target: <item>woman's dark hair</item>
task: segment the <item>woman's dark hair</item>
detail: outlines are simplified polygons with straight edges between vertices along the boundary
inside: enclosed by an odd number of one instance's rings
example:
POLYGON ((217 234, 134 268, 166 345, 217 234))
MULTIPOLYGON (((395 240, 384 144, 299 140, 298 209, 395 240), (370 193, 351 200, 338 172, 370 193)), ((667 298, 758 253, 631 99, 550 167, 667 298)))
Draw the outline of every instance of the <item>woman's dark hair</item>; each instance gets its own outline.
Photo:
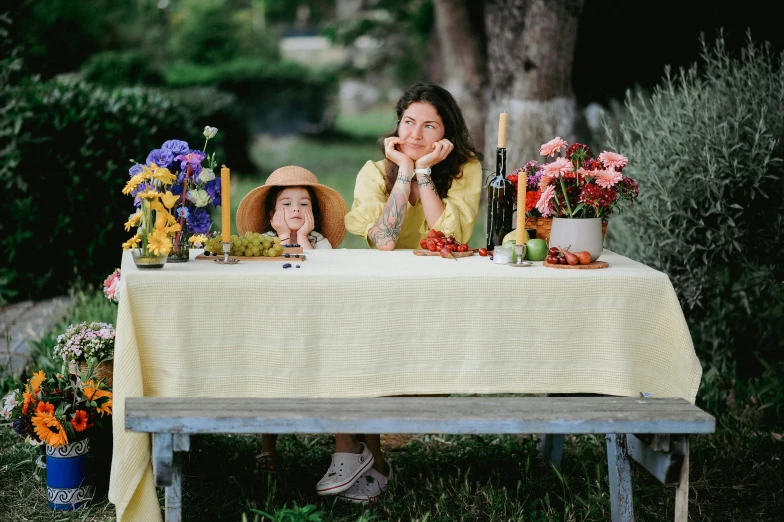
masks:
POLYGON ((322 216, 318 199, 312 187, 308 186, 272 186, 267 195, 264 205, 263 213, 268 219, 266 230, 263 232, 275 232, 271 224, 271 219, 274 214, 277 197, 282 191, 288 188, 302 188, 306 189, 310 197, 312 206, 312 210, 314 218, 314 231, 320 233, 322 229, 322 216))
MULTIPOLYGON (((449 140, 455 146, 445 160, 433 166, 431 178, 440 197, 444 198, 452 184, 452 180, 460 176, 462 165, 472 159, 481 161, 483 156, 475 147, 471 141, 466 123, 459 107, 452 95, 445 89, 435 84, 415 84, 407 90, 398 101, 396 107, 397 124, 394 130, 380 140, 379 144, 384 154, 384 139, 398 136, 398 127, 403 114, 411 103, 420 102, 427 103, 434 107, 442 120, 445 132, 444 138, 449 140)), ((386 191, 390 194, 398 174, 398 165, 388 159, 386 169, 386 191)))

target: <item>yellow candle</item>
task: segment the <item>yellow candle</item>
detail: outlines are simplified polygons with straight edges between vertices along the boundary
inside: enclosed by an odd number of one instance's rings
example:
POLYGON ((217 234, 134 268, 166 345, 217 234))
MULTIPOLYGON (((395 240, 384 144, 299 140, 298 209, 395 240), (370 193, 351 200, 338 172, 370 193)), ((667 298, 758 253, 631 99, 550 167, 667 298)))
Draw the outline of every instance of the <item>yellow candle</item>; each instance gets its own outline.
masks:
POLYGON ((222 218, 221 222, 222 230, 222 242, 229 242, 231 234, 231 217, 230 194, 230 171, 224 164, 221 169, 221 214, 222 218))
POLYGON ((527 175, 524 171, 518 178, 518 189, 517 212, 517 224, 516 243, 519 245, 524 244, 525 224, 526 193, 527 179, 527 175))
POLYGON ((503 112, 500 115, 499 120, 498 143, 497 148, 506 148, 506 140, 507 118, 507 113, 503 112))

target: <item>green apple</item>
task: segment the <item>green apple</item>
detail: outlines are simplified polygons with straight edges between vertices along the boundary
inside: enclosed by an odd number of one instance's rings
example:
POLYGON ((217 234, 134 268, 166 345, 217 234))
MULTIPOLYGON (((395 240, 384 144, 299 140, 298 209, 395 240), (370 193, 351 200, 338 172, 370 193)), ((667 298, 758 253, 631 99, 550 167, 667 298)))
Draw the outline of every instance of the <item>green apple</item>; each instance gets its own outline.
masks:
MULTIPOLYGON (((506 245, 509 240, 513 241, 513 244, 516 244, 517 234, 517 230, 513 230, 505 235, 502 241, 502 245, 506 245)), ((523 240, 522 244, 524 244, 529 240, 529 236, 527 231, 525 231, 523 236, 523 240)))
POLYGON ((543 261, 546 257, 548 253, 548 246, 546 242, 542 239, 531 239, 526 242, 526 255, 527 259, 534 261, 543 261))

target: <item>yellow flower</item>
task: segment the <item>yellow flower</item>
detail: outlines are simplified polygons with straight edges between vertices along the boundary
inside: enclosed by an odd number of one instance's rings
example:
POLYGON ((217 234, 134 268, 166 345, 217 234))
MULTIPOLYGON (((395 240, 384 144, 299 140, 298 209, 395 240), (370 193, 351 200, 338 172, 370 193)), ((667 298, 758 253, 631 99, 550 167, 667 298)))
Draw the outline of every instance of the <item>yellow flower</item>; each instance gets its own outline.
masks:
POLYGON ((166 210, 162 203, 161 204, 160 200, 156 199, 152 203, 150 208, 158 212, 166 212, 166 210))
POLYGON ((145 190, 147 191, 137 193, 137 196, 141 199, 157 200, 157 199, 160 195, 157 191, 153 190, 149 189, 151 190, 145 190))
POLYGON ((132 249, 138 248, 138 245, 141 239, 141 237, 137 234, 124 243, 122 245, 123 250, 132 249))
POLYGON ((41 370, 36 373, 34 373, 29 382, 32 388, 32 391, 35 396, 40 390, 41 384, 47 379, 43 370, 41 370))
POLYGON ((156 255, 168 255, 172 247, 172 242, 168 235, 162 230, 155 230, 148 240, 148 247, 151 252, 156 255))
POLYGON ((123 194, 129 194, 141 184, 145 179, 144 173, 140 173, 135 175, 129 180, 125 186, 122 191, 123 194))
POLYGON ((152 173, 152 177, 159 180, 165 185, 171 185, 177 177, 166 168, 154 166, 152 173))
POLYGON ((154 226, 155 229, 163 229, 166 225, 167 221, 166 217, 163 212, 158 211, 156 215, 156 218, 154 226))
POLYGON ((203 244, 207 242, 208 241, 208 237, 206 235, 202 234, 198 234, 190 237, 188 240, 191 243, 198 243, 203 244))
POLYGON ((181 227, 179 223, 176 223, 170 226, 167 226, 162 229, 164 233, 171 234, 181 231, 181 227))
POLYGON ((137 212, 137 213, 131 216, 130 216, 129 220, 125 223, 125 230, 128 231, 133 227, 137 227, 141 219, 141 212, 137 212))
POLYGON ((36 413, 32 420, 35 430, 36 435, 49 446, 56 447, 64 445, 68 443, 68 439, 64 429, 60 422, 55 416, 49 413, 36 413))
POLYGON ((166 191, 165 194, 161 195, 161 199, 164 205, 167 209, 171 209, 175 205, 179 198, 179 196, 173 195, 170 191, 166 191))
POLYGON ((102 417, 104 413, 112 415, 113 399, 112 391, 97 389, 94 381, 92 380, 83 383, 83 387, 85 398, 89 401, 96 401, 103 397, 109 397, 109 401, 104 402, 97 410, 101 413, 102 417))

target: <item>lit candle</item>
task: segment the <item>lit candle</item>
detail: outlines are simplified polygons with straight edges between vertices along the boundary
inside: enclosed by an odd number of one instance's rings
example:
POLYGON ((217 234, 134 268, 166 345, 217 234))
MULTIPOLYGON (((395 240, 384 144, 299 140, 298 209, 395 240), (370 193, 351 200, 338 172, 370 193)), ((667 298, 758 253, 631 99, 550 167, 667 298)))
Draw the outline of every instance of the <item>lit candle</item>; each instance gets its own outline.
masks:
POLYGON ((500 115, 499 120, 498 141, 497 148, 506 148, 506 140, 507 118, 507 113, 503 112, 500 115))
POLYGON ((525 229, 526 190, 527 182, 527 174, 524 170, 518 178, 518 187, 517 213, 516 244, 520 245, 525 243, 524 239, 525 229))
POLYGON ((231 234, 231 218, 230 195, 230 171, 224 164, 221 169, 221 212, 222 220, 221 224, 222 228, 222 242, 229 242, 231 234))

